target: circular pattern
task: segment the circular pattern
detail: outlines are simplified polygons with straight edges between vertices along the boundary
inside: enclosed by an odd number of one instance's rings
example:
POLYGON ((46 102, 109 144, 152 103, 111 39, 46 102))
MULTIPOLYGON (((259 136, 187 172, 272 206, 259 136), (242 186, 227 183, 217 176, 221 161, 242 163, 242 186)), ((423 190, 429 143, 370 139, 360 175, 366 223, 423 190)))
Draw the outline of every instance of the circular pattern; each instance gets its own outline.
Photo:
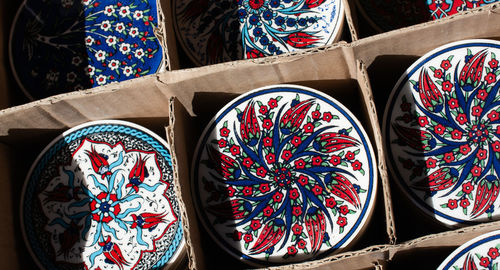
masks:
POLYGON ((46 269, 149 269, 153 267, 162 267, 176 261, 184 245, 183 233, 179 207, 173 187, 173 171, 170 151, 163 140, 151 132, 137 125, 128 122, 107 120, 91 122, 70 129, 51 142, 39 156, 31 168, 24 186, 21 204, 21 223, 25 240, 31 253, 40 267, 46 269))
POLYGON ((417 24, 432 20, 440 19, 460 12, 499 1, 497 0, 438 0, 416 1, 390 1, 368 0, 356 0, 357 7, 374 28, 380 31, 388 31, 417 24))
POLYGON ((377 185, 376 178, 375 158, 368 138, 359 123, 349 111, 335 100, 310 88, 291 85, 277 85, 258 89, 238 97, 223 108, 206 128, 198 144, 192 167, 193 197, 202 222, 216 242, 234 256, 252 264, 274 264, 301 261, 319 257, 345 247, 359 236, 372 212, 377 185))
POLYGON ((499 252, 500 244, 500 231, 494 231, 475 238, 462 245, 446 258, 437 269, 441 270, 454 269, 498 269, 498 262, 500 254, 499 252))
POLYGON ((500 55, 500 43, 496 41, 482 40, 468 40, 446 45, 429 52, 414 63, 401 78, 393 90, 384 116, 383 131, 389 166, 394 177, 413 200, 430 215, 446 225, 466 224, 498 219, 498 202, 500 167, 500 98, 499 89, 500 85, 497 55, 500 55))
POLYGON ((28 97, 38 99, 61 93, 84 89, 155 73, 163 67, 163 51, 154 33, 158 25, 158 14, 156 0, 115 0, 111 1, 89 0, 76 1, 72 0, 26 0, 20 8, 12 28, 9 45, 11 65, 18 83, 28 97))
POLYGON ((299 1, 283 0, 225 0, 221 1, 199 0, 193 0, 187 1, 177 0, 173 2, 178 37, 189 56, 197 65, 204 65, 242 59, 255 58, 280 54, 330 44, 337 40, 341 32, 344 16, 344 7, 341 0, 303 0, 299 1))

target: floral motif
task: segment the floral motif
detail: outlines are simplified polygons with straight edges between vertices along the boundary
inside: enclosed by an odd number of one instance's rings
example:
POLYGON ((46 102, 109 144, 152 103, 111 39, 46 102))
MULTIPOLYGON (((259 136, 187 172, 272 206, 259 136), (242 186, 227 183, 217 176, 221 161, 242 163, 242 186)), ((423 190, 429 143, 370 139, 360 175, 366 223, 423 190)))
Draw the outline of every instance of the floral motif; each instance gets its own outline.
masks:
POLYGON ((163 52, 154 31, 158 24, 156 1, 150 0, 116 0, 103 2, 98 0, 81 1, 45 1, 36 0, 28 2, 22 7, 15 24, 11 48, 15 72, 22 86, 34 98, 41 98, 55 94, 103 85, 115 81, 120 81, 154 73, 162 66, 163 52))
POLYGON ((464 11, 492 3, 499 1, 497 0, 476 0, 472 1, 468 0, 427 0, 427 6, 433 20, 438 19, 455 14, 459 12, 464 11))
POLYGON ((194 60, 201 64, 208 64, 246 58, 254 58, 272 55, 277 55, 292 51, 325 45, 333 42, 340 29, 339 21, 343 19, 343 7, 341 1, 307 0, 296 1, 286 0, 256 0, 220 1, 195 0, 191 1, 176 1, 175 5, 176 9, 177 24, 182 41, 194 60))
POLYGON ((241 251, 233 251, 237 257, 242 254, 260 262, 277 262, 285 260, 303 260, 340 247, 339 242, 347 241, 348 233, 359 228, 355 220, 362 219, 370 205, 370 200, 373 196, 373 158, 364 136, 354 122, 347 122, 344 114, 321 96, 296 89, 272 89, 239 99, 233 109, 225 111, 216 124, 215 128, 205 135, 211 137, 199 148, 197 165, 194 170, 198 173, 194 180, 198 188, 200 211, 207 224, 231 246, 241 246, 241 251))
POLYGON ((494 231, 475 238, 464 244, 457 249, 451 254, 443 262, 437 269, 441 270, 450 269, 476 270, 483 269, 493 270, 494 269, 498 269, 498 261, 500 244, 498 231, 494 231))
POLYGON ((47 189, 38 196, 44 204, 44 213, 48 217, 47 231, 54 235, 51 242, 58 255, 56 261, 65 261, 70 255, 79 256, 81 241, 86 241, 84 261, 86 268, 93 268, 98 266, 102 269, 121 269, 135 265, 143 252, 155 250, 155 239, 162 235, 171 224, 177 220, 175 213, 168 207, 170 203, 168 198, 156 195, 163 194, 168 184, 161 181, 162 173, 157 164, 155 154, 125 148, 120 144, 112 146, 105 143, 85 140, 73 154, 73 164, 59 168, 61 174, 52 180, 47 189), (155 201, 155 207, 145 207, 144 202, 155 201), (84 172, 86 176, 76 176, 77 168, 84 172), (126 244, 131 241, 138 243, 132 247, 126 244), (107 262, 104 266, 96 263, 103 260, 107 262), (90 168, 86 168, 84 164, 91 164, 90 168), (53 211, 58 208, 62 211, 53 211), (89 179, 85 183, 83 179, 89 179))
POLYGON ((70 130, 55 140, 40 157, 29 174, 27 183, 23 195, 23 228, 30 251, 41 267, 48 269, 142 269, 161 268, 167 262, 175 261, 183 244, 181 224, 179 214, 179 208, 172 185, 172 166, 169 152, 162 141, 131 123, 118 121, 88 123, 70 130))
POLYGON ((492 220, 495 215, 499 190, 500 165, 498 161, 500 157, 500 134, 498 129, 500 108, 498 102, 500 82, 497 78, 500 72, 497 66, 496 54, 499 50, 497 44, 470 43, 471 48, 462 48, 466 45, 455 45, 438 51, 442 53, 434 58, 424 58, 422 68, 412 70, 405 89, 395 94, 391 104, 395 104, 386 115, 390 124, 386 125, 387 141, 390 145, 390 158, 400 178, 415 196, 422 198, 429 207, 438 207, 438 215, 444 218, 443 222, 452 224, 458 222, 492 220))

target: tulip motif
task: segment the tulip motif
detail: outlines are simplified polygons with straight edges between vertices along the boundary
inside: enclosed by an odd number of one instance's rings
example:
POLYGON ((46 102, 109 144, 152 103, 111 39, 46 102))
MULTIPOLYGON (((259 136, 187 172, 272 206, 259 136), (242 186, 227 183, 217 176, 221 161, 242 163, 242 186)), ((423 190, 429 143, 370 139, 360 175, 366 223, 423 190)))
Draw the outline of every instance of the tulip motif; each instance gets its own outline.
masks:
POLYGON ((453 186, 456 182, 458 178, 459 174, 455 168, 443 167, 424 178, 419 181, 415 182, 412 186, 417 189, 423 190, 427 190, 433 192, 447 189, 453 186))
POLYGON ((329 189, 331 193, 340 198, 346 201, 352 205, 356 208, 359 208, 361 204, 359 196, 356 190, 353 185, 346 177, 341 174, 337 174, 334 176, 328 174, 325 178, 325 183, 329 184, 329 189))
POLYGON ((254 102, 249 102, 242 114, 242 119, 240 125, 240 134, 243 141, 250 146, 255 146, 260 138, 260 129, 258 121, 256 115, 254 106, 254 102))
POLYGON ((359 145, 359 141, 352 137, 344 134, 340 134, 335 132, 327 132, 319 135, 315 140, 313 147, 317 150, 325 153, 329 153, 337 151, 342 149, 359 145))
POLYGON ((289 134, 297 131, 301 127, 303 120, 304 122, 305 117, 314 103, 314 99, 308 99, 310 100, 305 100, 297 103, 287 110, 283 115, 280 121, 280 127, 281 131, 285 134, 289 134))
POLYGON ((93 148, 92 147, 91 151, 86 150, 87 155, 90 159, 93 170, 97 173, 101 175, 102 179, 112 174, 110 170, 109 169, 108 156, 95 152, 97 151, 93 148))
POLYGON ((477 53, 471 57, 465 64, 460 73, 459 79, 459 83, 461 87, 464 91, 471 91, 475 89, 480 86, 480 82, 481 80, 484 67, 484 63, 487 55, 487 50, 482 50, 477 53))
POLYGON ((313 46, 314 44, 320 40, 319 38, 313 35, 306 33, 302 32, 299 32, 295 33, 289 34, 286 40, 287 44, 293 47, 298 48, 309 48, 313 46))
POLYGON ((100 242, 98 243, 103 249, 103 253, 106 258, 105 261, 106 263, 117 265, 120 269, 124 269, 124 266, 128 266, 129 264, 124 257, 121 250, 119 246, 113 243, 110 236, 107 236, 106 240, 104 242, 100 242))
POLYGON ((146 161, 146 159, 144 159, 140 156, 139 156, 135 164, 129 174, 129 183, 125 186, 128 188, 132 188, 137 192, 139 191, 139 187, 149 175, 147 168, 145 167, 146 161))
POLYGON ((218 151, 212 146, 207 146, 207 151, 210 158, 210 162, 212 163, 216 170, 222 177, 225 180, 234 179, 238 179, 240 174, 241 174, 241 170, 238 165, 237 161, 225 154, 218 151))
POLYGON ((323 242, 323 238, 325 234, 326 228, 326 220, 324 214, 315 207, 309 209, 305 218, 305 226, 309 237, 311 248, 311 252, 315 253, 319 250, 323 242))
POLYGON ((130 228, 134 228, 138 227, 144 229, 152 230, 158 226, 158 224, 165 222, 165 214, 145 213, 143 213, 138 215, 134 214, 130 215, 132 216, 133 222, 130 228))
POLYGON ((250 252, 253 254, 261 253, 273 247, 281 240, 285 233, 285 222, 281 219, 275 219, 266 224, 263 229, 259 235, 257 240, 253 246, 251 247, 250 252))
POLYGON ((418 88, 420 99, 422 103, 426 109, 432 112, 438 112, 442 110, 444 101, 443 97, 440 91, 430 77, 426 69, 422 69, 418 83, 418 88))
POLYGON ((405 126, 395 123, 394 122, 393 128, 398 138, 398 143, 408 146, 415 150, 420 151, 424 151, 422 150, 428 151, 433 149, 437 144, 435 139, 430 132, 416 128, 405 127, 405 126))
POLYGON ((251 205, 249 202, 242 199, 234 199, 227 201, 208 207, 206 210, 217 217, 222 220, 240 220, 246 218, 252 209, 251 205))
POLYGON ((495 176, 491 175, 486 177, 478 183, 473 210, 472 209, 471 216, 474 218, 481 215, 489 209, 495 202, 498 196, 500 188, 500 182, 495 176))

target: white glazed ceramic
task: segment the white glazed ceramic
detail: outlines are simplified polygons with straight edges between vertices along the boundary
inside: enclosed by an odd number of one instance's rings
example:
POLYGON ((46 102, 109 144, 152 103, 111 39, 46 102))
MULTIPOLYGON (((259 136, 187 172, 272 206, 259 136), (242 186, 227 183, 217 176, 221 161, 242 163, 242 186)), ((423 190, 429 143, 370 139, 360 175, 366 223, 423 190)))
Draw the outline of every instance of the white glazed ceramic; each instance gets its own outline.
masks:
POLYGON ((183 232, 179 207, 173 187, 173 172, 170 148, 162 139, 150 131, 135 124, 123 121, 106 120, 86 123, 68 130, 52 141, 38 157, 28 174, 23 191, 21 205, 21 224, 24 237, 30 252, 41 269, 143 269, 160 268, 176 262, 184 245, 183 232))
POLYGON ((500 43, 492 40, 466 40, 442 46, 424 55, 412 65, 397 83, 392 93, 385 111, 383 127, 384 141, 389 167, 393 177, 417 206, 444 225, 451 226, 496 220, 499 216, 498 201, 500 166, 500 105, 499 100, 500 74, 497 57, 500 53, 500 43))
POLYGON ((368 138, 358 120, 339 102, 326 95, 307 87, 292 85, 276 85, 256 89, 240 96, 226 105, 208 125, 200 138, 194 158, 192 170, 193 198, 201 221, 214 240, 232 255, 247 263, 258 265, 270 265, 302 261, 321 257, 344 248, 356 238, 366 225, 373 209, 377 185, 377 175, 375 157, 368 138))

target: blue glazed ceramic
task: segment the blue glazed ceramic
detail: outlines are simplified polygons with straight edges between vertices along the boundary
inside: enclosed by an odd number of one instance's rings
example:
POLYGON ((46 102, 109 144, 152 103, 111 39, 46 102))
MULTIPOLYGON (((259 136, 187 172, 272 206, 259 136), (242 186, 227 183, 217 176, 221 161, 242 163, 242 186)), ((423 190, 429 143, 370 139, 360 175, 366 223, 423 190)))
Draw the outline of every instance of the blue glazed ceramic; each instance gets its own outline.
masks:
POLYGON ((84 89, 155 73, 164 65, 163 51, 154 33, 158 25, 157 1, 153 0, 114 0, 110 1, 88 0, 26 0, 20 8, 11 31, 10 44, 10 60, 16 79, 28 97, 38 99, 61 93, 84 89))
POLYGON ((327 45, 336 41, 342 31, 344 16, 344 7, 341 0, 302 0, 298 1, 284 0, 239 0, 235 1, 227 0, 219 1, 205 0, 173 1, 177 32, 182 45, 190 57, 197 65, 204 65, 234 60, 254 58, 281 54, 294 51, 327 45))

